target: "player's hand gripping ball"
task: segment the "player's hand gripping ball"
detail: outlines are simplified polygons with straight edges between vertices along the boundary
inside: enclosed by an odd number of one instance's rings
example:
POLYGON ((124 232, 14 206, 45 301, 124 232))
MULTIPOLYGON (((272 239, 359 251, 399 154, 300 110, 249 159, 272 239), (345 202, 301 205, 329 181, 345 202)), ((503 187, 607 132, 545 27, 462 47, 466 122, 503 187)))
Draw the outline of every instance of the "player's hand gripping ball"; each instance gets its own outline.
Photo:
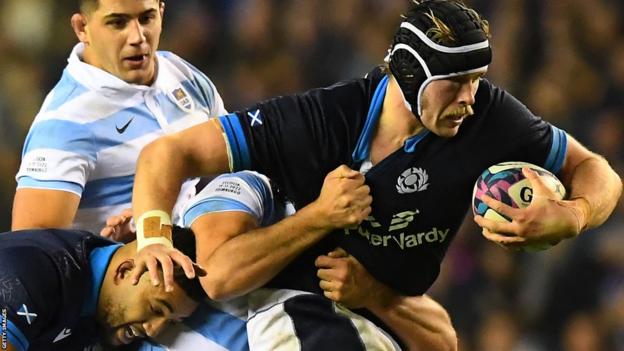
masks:
MULTIPOLYGON (((531 202, 533 194, 533 190, 529 182, 522 173, 522 168, 527 167, 536 172, 545 181, 546 185, 558 195, 561 200, 566 196, 566 189, 557 177, 547 170, 533 164, 524 162, 503 162, 498 164, 491 166, 484 171, 477 180, 474 186, 472 207, 474 215, 480 215, 487 219, 498 221, 509 222, 510 219, 494 210, 481 200, 482 194, 484 194, 509 206, 516 208, 526 208, 531 202)), ((526 251, 538 251, 550 248, 552 244, 541 244, 539 245, 526 245, 522 249, 526 251)))

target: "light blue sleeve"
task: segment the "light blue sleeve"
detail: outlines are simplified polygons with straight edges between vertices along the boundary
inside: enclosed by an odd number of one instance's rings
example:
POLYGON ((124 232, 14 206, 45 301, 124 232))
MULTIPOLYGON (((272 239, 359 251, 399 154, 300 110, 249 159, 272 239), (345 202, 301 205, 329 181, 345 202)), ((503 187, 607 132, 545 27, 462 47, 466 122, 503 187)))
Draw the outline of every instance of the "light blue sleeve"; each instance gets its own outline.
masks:
POLYGON ((65 120, 49 119, 33 124, 26 139, 22 155, 22 161, 17 177, 18 187, 28 187, 71 191, 80 195, 89 175, 95 164, 97 150, 94 144, 92 132, 87 125, 65 120))
POLYGON ((550 171, 554 174, 558 174, 561 170, 566 157, 567 149, 567 136, 566 132, 554 126, 551 126, 553 137, 551 149, 547 158, 544 168, 550 171))
POLYGON ((222 175, 216 178, 209 183, 192 198, 185 207, 183 218, 184 226, 190 227, 195 220, 201 216, 208 213, 235 211, 248 213, 255 218, 260 223, 266 222, 266 218, 272 217, 274 212, 273 195, 267 178, 255 172, 247 171, 222 175))

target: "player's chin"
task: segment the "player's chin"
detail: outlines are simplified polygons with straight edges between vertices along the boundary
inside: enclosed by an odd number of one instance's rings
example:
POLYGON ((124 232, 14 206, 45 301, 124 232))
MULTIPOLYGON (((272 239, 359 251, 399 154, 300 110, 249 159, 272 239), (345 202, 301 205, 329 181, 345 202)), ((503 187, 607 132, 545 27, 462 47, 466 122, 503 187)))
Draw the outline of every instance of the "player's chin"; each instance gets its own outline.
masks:
POLYGON ((123 344, 116 334, 117 330, 113 329, 114 330, 107 330, 107 331, 100 334, 100 340, 99 340, 101 344, 104 348, 105 350, 118 347, 123 345, 123 344))
POLYGON ((435 131, 435 134, 443 138, 451 138, 457 135, 457 134, 459 130, 460 124, 456 124, 458 125, 446 125, 439 128, 435 131))
POLYGON ((121 346, 128 344, 128 342, 124 340, 123 329, 122 327, 108 327, 100 331, 99 340, 100 344, 104 347, 104 350, 114 349, 121 346))
POLYGON ((141 67, 136 67, 122 66, 120 71, 123 80, 128 83, 140 85, 146 85, 150 83, 154 78, 155 70, 154 66, 151 62, 140 66, 141 67))

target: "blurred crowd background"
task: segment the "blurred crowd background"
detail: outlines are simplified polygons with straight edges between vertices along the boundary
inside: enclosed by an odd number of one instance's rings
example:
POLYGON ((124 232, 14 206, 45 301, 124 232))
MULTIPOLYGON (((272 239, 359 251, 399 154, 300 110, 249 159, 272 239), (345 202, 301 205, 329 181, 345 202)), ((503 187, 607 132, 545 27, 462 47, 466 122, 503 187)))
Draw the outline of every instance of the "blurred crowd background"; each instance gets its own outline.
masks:
MULTIPOLYGON (((497 351, 512 350, 564 350, 569 351, 624 350, 624 206, 619 206, 616 214, 602 227, 540 253, 511 252, 486 241, 471 220, 467 220, 448 253, 441 276, 430 293, 448 309, 459 333, 461 350, 497 351)), ((198 67, 212 79, 230 110, 236 110, 259 99, 331 84, 336 81, 363 75, 382 61, 408 0, 173 0, 166 3, 165 24, 160 49, 173 51, 198 67)), ((474 0, 466 2, 490 19, 494 56, 487 78, 506 89, 526 103, 535 113, 569 132, 593 150, 605 156, 620 174, 624 174, 624 7, 623 0, 474 0)), ((46 94, 59 78, 69 53, 76 40, 68 22, 76 4, 71 0, 1 0, 0 9, 0 230, 8 230, 17 169, 25 135, 46 94)), ((405 267, 406 271, 418 272, 417 267, 405 267)))

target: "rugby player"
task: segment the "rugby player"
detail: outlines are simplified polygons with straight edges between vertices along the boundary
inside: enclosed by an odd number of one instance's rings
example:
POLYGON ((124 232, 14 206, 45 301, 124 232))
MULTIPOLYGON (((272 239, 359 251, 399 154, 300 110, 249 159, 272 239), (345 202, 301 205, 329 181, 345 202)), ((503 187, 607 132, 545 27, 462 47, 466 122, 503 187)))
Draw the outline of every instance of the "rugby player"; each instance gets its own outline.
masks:
POLYGON ((39 228, 70 228, 99 232, 107 218, 130 206, 135 167, 139 152, 145 144, 165 134, 181 130, 226 112, 221 97, 210 80, 193 66, 173 53, 158 50, 165 7, 164 2, 157 0, 75 0, 77 12, 71 16, 71 25, 80 42, 74 46, 60 80, 47 96, 34 120, 24 143, 21 166, 16 176, 17 188, 13 203, 12 230, 39 228))
MULTIPOLYGON (((190 319, 172 328, 155 341, 168 350, 185 350, 197 347, 208 350, 245 350, 276 350, 356 349, 397 350, 406 345, 409 349, 456 350, 457 340, 450 319, 444 308, 428 296, 408 297, 400 296, 377 281, 351 256, 339 249, 318 258, 320 284, 327 287, 326 296, 340 305, 319 295, 295 289, 260 289, 291 261, 325 233, 350 224, 347 214, 370 200, 362 175, 353 171, 349 172, 355 178, 348 187, 340 177, 347 167, 340 167, 327 175, 318 199, 304 208, 299 216, 292 217, 292 207, 266 177, 255 172, 245 171, 220 176, 213 180, 194 180, 195 186, 189 187, 187 182, 176 206, 173 223, 192 228, 197 241, 197 262, 205 268, 208 274, 200 279, 208 297, 190 319), (390 326, 391 336, 363 317, 343 307, 369 309, 390 326), (307 229, 311 223, 325 223, 328 228, 320 231, 307 229), (249 257, 239 256, 238 251, 251 253, 249 257)), ((129 212, 109 220, 102 234, 106 236, 114 235, 120 240, 133 236, 129 212)))
MULTIPOLYGON (((326 173, 342 164, 363 173, 373 199, 370 214, 353 229, 337 230, 325 235, 281 271, 267 286, 323 293, 316 278, 314 259, 340 246, 359 261, 380 282, 404 296, 424 294, 438 276, 441 262, 469 207, 473 182, 485 168, 503 161, 523 161, 539 165, 558 175, 568 190, 569 197, 561 200, 544 186, 541 178, 528 170, 523 171, 536 190, 531 205, 523 209, 514 209, 486 197, 486 204, 513 220, 508 223, 494 222, 478 216, 474 218, 486 238, 505 246, 539 245, 576 237, 583 231, 599 226, 609 217, 622 192, 621 180, 605 159, 589 150, 564 131, 538 117, 511 95, 484 78, 492 58, 488 23, 476 12, 459 1, 447 0, 429 0, 415 3, 405 14, 393 39, 386 65, 374 69, 367 76, 299 94, 275 98, 176 134, 159 139, 145 148, 138 161, 133 198, 134 213, 138 224, 155 216, 167 221, 180 183, 188 176, 252 169, 265 174, 280 187, 298 210, 316 200, 326 173)), ((176 251, 163 245, 150 245, 142 255, 154 265, 154 259, 169 262, 168 254, 176 251)), ((252 257, 257 246, 237 252, 240 257, 252 257)), ((349 170, 339 176, 349 180, 349 170)))
MULTIPOLYGON (((174 277, 176 289, 173 293, 166 293, 162 286, 155 287, 146 276, 135 286, 130 278, 135 267, 136 241, 122 245, 83 231, 56 229, 43 229, 0 233, 0 294, 2 350, 80 350, 100 341, 102 345, 115 346, 128 344, 139 338, 155 337, 170 323, 189 316, 197 306, 204 294, 198 279, 189 280, 180 269, 174 277)), ((173 236, 177 248, 194 258, 194 238, 187 230, 177 229, 173 236)))

